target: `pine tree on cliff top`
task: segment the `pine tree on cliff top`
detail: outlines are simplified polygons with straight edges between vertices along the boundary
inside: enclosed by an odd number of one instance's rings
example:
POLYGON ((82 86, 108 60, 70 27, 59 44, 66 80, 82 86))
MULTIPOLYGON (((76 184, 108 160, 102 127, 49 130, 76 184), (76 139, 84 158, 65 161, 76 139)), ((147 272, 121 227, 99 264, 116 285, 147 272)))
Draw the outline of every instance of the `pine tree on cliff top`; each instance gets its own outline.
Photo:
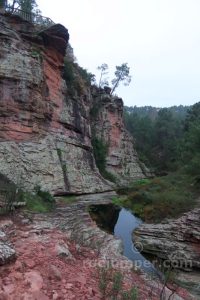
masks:
POLYGON ((30 13, 34 12, 37 7, 37 5, 36 0, 12 0, 14 1, 9 1, 8 3, 13 10, 16 8, 17 8, 25 12, 30 13))
POLYGON ((128 63, 123 63, 122 65, 118 66, 116 66, 115 77, 112 81, 113 86, 111 92, 112 95, 113 93, 117 87, 118 87, 120 82, 123 82, 126 86, 130 84, 131 80, 131 76, 129 75, 130 69, 127 64, 128 63))

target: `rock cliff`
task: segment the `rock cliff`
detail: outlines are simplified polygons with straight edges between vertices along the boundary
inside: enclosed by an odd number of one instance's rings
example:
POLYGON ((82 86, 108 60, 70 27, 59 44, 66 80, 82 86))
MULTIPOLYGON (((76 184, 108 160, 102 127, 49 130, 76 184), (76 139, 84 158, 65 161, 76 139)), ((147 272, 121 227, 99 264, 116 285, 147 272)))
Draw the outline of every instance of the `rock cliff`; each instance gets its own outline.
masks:
MULTIPOLYGON (((38 28, 16 16, 0 14, 0 172, 19 185, 28 190, 33 190, 35 186, 39 185, 44 189, 56 194, 71 193, 91 193, 112 190, 113 186, 101 176, 96 166, 91 145, 91 129, 90 112, 93 101, 90 89, 87 85, 82 85, 81 92, 69 93, 69 88, 63 78, 63 64, 69 37, 67 29, 58 24, 42 31, 38 28)), ((130 138, 124 128, 122 118, 123 105, 120 99, 109 99, 109 103, 103 101, 101 108, 103 123, 98 120, 95 124, 103 128, 105 139, 110 141, 108 160, 108 169, 118 175, 125 175, 129 178, 140 178, 144 176, 139 166, 137 156, 132 146, 130 138)))
POLYGON ((139 161, 138 156, 134 148, 132 138, 126 129, 124 124, 123 117, 123 100, 115 96, 111 96, 110 94, 103 91, 94 91, 93 94, 93 108, 94 106, 93 128, 95 136, 102 140, 108 147, 108 153, 106 163, 106 168, 109 173, 113 174, 116 178, 118 183, 125 185, 137 179, 145 178, 146 176, 150 175, 146 167, 139 161))

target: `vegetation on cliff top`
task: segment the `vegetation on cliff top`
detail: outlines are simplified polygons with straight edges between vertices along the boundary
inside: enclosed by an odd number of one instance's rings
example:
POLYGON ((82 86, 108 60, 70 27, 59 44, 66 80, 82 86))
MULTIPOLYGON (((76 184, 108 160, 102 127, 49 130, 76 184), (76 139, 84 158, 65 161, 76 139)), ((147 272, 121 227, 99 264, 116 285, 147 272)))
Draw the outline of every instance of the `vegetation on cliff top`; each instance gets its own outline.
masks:
POLYGON ((68 91, 70 95, 80 94, 84 91, 85 87, 86 86, 90 86, 94 80, 94 75, 78 65, 79 64, 72 60, 67 56, 65 58, 64 64, 63 77, 67 85, 68 91))
MULTIPOLYGON (((121 82, 126 86, 130 84, 131 80, 130 72, 130 68, 129 68, 127 63, 123 63, 120 65, 115 67, 116 69, 114 74, 115 76, 111 81, 110 87, 111 86, 110 91, 111 89, 111 96, 117 88, 121 82)), ((108 65, 105 63, 104 63, 96 69, 100 70, 99 88, 103 88, 105 86, 109 86, 108 77, 104 77, 108 75, 108 65)))
POLYGON ((8 0, 8 4, 12 9, 12 10, 16 9, 16 8, 28 13, 36 12, 36 10, 38 6, 36 2, 36 0, 8 0))

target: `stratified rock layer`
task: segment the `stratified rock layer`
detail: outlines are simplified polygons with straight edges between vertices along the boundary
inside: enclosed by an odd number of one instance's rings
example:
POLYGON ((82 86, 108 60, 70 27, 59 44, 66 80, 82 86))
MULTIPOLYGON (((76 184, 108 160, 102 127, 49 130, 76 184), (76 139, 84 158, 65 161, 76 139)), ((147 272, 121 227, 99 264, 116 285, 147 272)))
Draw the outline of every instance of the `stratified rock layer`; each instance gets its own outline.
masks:
POLYGON ((123 103, 122 99, 105 93, 99 95, 97 90, 96 95, 94 92, 94 109, 93 109, 95 116, 93 117, 93 121, 94 135, 103 141, 108 147, 108 152, 106 166, 107 171, 113 174, 116 178, 119 183, 126 185, 134 180, 144 178, 149 175, 148 171, 144 165, 139 161, 138 156, 134 148, 133 140, 131 136, 125 127, 123 119, 123 103))
POLYGON ((33 190, 36 185, 40 185, 44 189, 57 194, 66 192, 85 193, 108 190, 111 188, 100 175, 95 164, 90 141, 89 105, 90 101, 88 89, 83 89, 82 95, 75 98, 68 96, 65 81, 61 78, 65 51, 69 36, 67 31, 62 25, 56 25, 37 34, 36 29, 30 24, 18 18, 0 15, 0 101, 0 172, 18 184, 29 190, 33 190))
MULTIPOLYGON (((90 112, 93 101, 90 90, 84 83, 80 83, 81 88, 73 93, 68 92, 72 86, 67 86, 62 77, 64 60, 69 37, 68 30, 58 23, 42 31, 37 32, 37 28, 19 17, 0 14, 0 172, 11 180, 25 189, 32 190, 39 185, 42 189, 47 190, 55 194, 72 193, 92 193, 113 190, 113 185, 102 178, 96 166, 91 143, 91 127, 90 112)), ((109 106, 102 106, 105 121, 107 117, 107 127, 97 121, 105 132, 105 138, 111 142, 108 159, 108 169, 114 173, 132 178, 140 178, 144 176, 138 164, 138 160, 122 121, 122 103, 117 100, 109 101, 109 106)))
POLYGON ((134 241, 141 243, 143 247, 143 251, 149 253, 156 255, 161 258, 167 260, 171 261, 172 265, 174 264, 174 267, 178 267, 183 269, 200 268, 200 209, 196 209, 192 211, 187 213, 186 213, 180 218, 174 221, 170 221, 169 223, 165 224, 143 224, 138 227, 134 232, 134 241))

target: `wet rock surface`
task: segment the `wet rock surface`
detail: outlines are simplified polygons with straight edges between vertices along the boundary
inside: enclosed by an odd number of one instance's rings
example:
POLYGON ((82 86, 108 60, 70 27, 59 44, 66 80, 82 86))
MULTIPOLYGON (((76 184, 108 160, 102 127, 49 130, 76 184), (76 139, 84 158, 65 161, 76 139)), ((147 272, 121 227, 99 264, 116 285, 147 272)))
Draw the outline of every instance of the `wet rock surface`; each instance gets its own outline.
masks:
MULTIPOLYGON (((17 260, 9 264, 0 267, 0 299, 5 299, 14 300, 18 299, 23 300, 27 299, 36 300, 64 299, 68 300, 77 299, 83 300, 102 299, 101 293, 99 289, 99 279, 98 266, 106 266, 108 262, 115 261, 113 268, 117 271, 121 271, 124 275, 123 284, 123 289, 128 290, 134 286, 138 289, 138 300, 159 299, 159 294, 162 288, 162 285, 146 278, 144 274, 132 270, 132 265, 126 258, 121 255, 121 242, 113 237, 113 236, 101 231, 91 219, 87 209, 89 204, 102 203, 109 203, 114 194, 102 194, 94 200, 94 195, 86 196, 69 205, 65 204, 61 201, 54 213, 44 214, 21 214, 16 216, 10 226, 4 227, 4 231, 7 236, 14 246, 17 256, 17 260), (30 220, 24 224, 24 220, 30 220)), ((185 299, 191 299, 185 291, 181 289, 170 299, 178 300, 185 299)), ((166 289, 166 295, 171 295, 170 290, 166 289)))

